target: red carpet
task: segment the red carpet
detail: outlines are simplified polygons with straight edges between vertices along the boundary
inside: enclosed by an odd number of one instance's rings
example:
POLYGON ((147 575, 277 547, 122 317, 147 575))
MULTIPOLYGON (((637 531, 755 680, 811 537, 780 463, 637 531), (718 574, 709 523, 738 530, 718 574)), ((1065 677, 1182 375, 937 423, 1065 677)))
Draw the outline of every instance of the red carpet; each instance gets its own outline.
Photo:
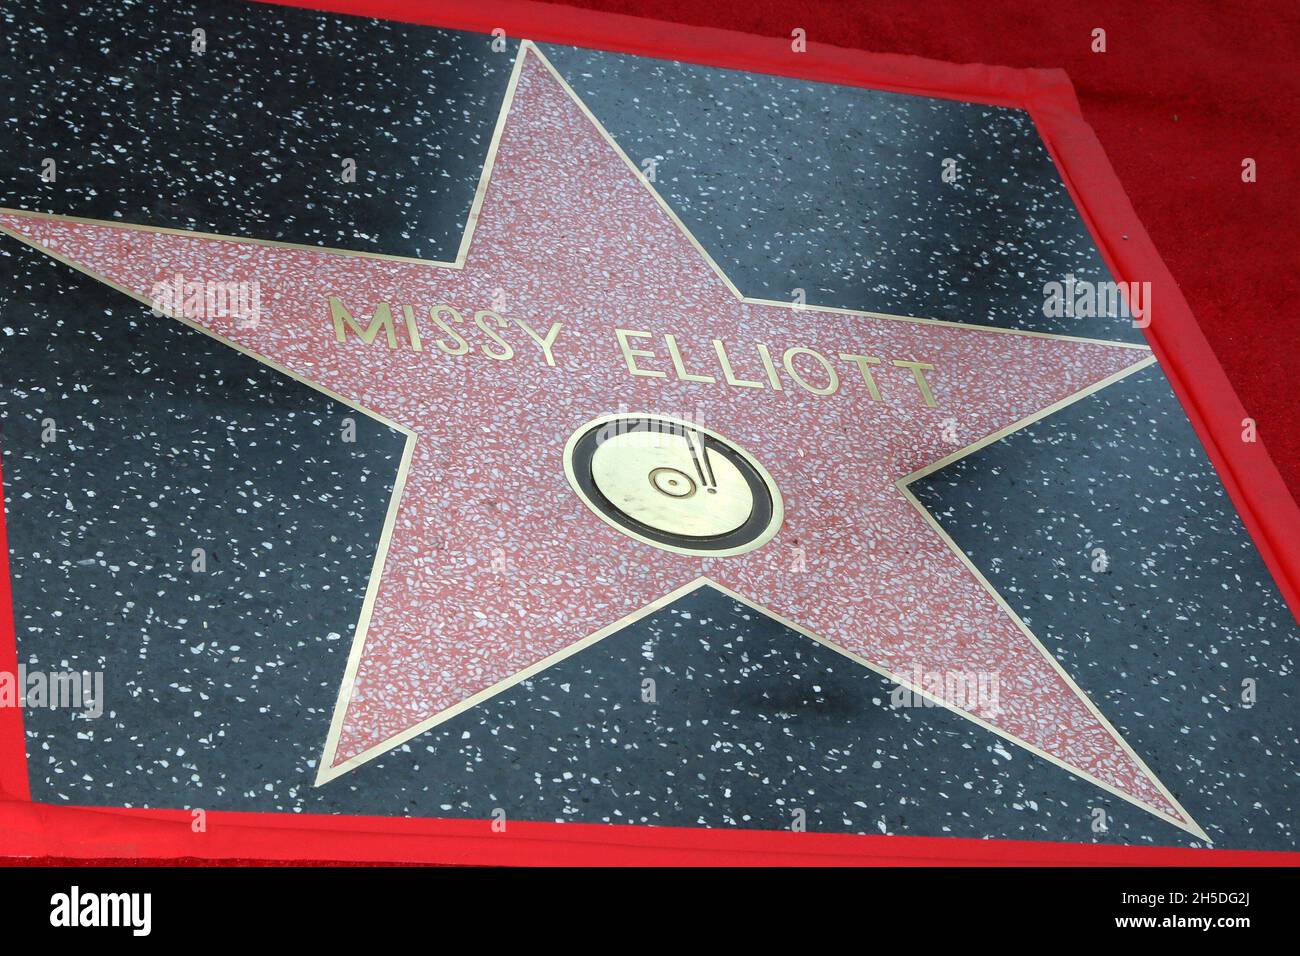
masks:
POLYGON ((638 0, 571 0, 570 6, 781 37, 801 26, 811 42, 959 62, 1065 69, 1136 210, 1189 301, 1205 333, 1292 492, 1300 499, 1300 405, 1289 387, 1300 380, 1300 180, 1296 167, 1296 118, 1300 113, 1300 6, 1292 0, 1260 0, 1241 10, 1210 0, 1070 3, 1056 2, 877 0, 871 3, 794 0, 638 0), (1242 183, 1242 159, 1257 160, 1258 181, 1242 183), (1107 53, 1091 53, 1092 30, 1106 30, 1107 53))

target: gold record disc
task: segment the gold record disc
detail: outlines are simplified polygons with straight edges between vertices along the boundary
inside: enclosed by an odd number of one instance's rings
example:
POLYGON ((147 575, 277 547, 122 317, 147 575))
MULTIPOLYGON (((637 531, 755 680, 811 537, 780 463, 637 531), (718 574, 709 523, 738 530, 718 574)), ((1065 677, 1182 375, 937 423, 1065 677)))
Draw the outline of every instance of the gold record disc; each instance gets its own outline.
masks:
POLYGON ((601 519, 634 539, 674 552, 718 556, 740 554, 763 545, 779 530, 783 515, 781 498, 772 477, 750 454, 716 433, 681 420, 650 414, 606 416, 584 424, 569 440, 565 453, 566 473, 576 493, 601 519))

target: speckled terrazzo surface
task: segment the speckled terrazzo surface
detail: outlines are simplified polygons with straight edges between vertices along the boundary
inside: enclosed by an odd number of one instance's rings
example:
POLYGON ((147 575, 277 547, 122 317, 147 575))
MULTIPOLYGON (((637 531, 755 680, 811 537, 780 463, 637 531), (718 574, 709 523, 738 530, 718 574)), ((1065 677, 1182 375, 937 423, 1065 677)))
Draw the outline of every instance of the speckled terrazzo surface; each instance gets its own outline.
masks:
POLYGON ((1296 846, 1300 779, 1300 705, 1295 678, 1300 645, 1295 621, 1280 597, 1161 372, 1147 369, 914 485, 915 492, 1065 667, 1164 781, 1217 842, 1227 845, 1289 847, 1296 846))
POLYGON ((1042 286, 1070 272, 1082 280, 1105 280, 1109 275, 1028 115, 1022 111, 757 75, 547 44, 544 50, 634 161, 653 161, 656 186, 746 296, 788 301, 802 288, 808 303, 1133 342, 1144 341, 1130 321, 1118 318, 1049 318, 1042 315, 1042 286), (955 180, 942 179, 945 160, 954 160, 955 180))
MULTIPOLYGON (((288 9, 247 8, 235 3, 99 3, 0 7, 0 54, 10 67, 0 77, 0 128, 11 138, 0 158, 0 206, 445 260, 454 258, 518 42, 494 53, 489 37, 288 9), (344 158, 357 160, 356 183, 339 181, 344 158), (56 184, 39 179, 46 158, 59 162, 56 184), (205 30, 205 53, 191 51, 195 28, 205 30)), ((1132 341, 1142 336, 1124 319, 1049 319, 1041 313, 1043 284, 1071 273, 1083 280, 1106 279, 1105 269, 1028 117, 1020 111, 724 71, 546 44, 544 50, 633 159, 655 161, 655 185, 747 296, 788 301, 802 288, 809 303, 1132 341), (945 159, 955 160, 956 182, 942 181, 945 159)))
POLYGON ((0 157, 0 206, 438 259, 454 259, 518 43, 511 40, 499 54, 490 50, 490 37, 233 2, 97 2, 0 5, 0 127, 7 141, 0 157), (45 159, 56 160, 56 182, 41 181, 45 159), (341 180, 345 159, 356 160, 355 183, 341 180), (194 52, 194 29, 204 30, 204 53, 194 52))
MULTIPOLYGON (((355 445, 335 440, 346 409, 5 238, 0 298, 0 433, 20 657, 34 665, 104 668, 111 712, 96 723, 36 708, 26 713, 33 796, 49 802, 483 817, 499 806, 514 818, 782 828, 802 808, 810 829, 1168 843, 1192 838, 941 708, 891 710, 887 682, 715 592, 700 591, 321 789, 311 785, 400 449, 398 436, 363 418, 355 445), (199 584, 188 571, 190 547, 212 540, 212 569, 199 584), (68 440, 41 445, 40 421, 50 415, 68 440), (657 704, 640 700, 645 678, 656 680, 657 704), (1094 831, 1095 809, 1106 809, 1110 829, 1094 831), (106 320, 132 331, 107 336, 106 320)), ((1296 712, 1284 684, 1292 670, 1297 634, 1160 375, 1146 372, 916 486, 951 532, 1220 846, 1295 847, 1296 712), (1241 678, 1259 677, 1259 703, 1239 706, 1241 678), (1086 569, 1098 545, 1111 557, 1109 577, 1086 569), (1081 580, 1061 581, 1076 560, 1081 580)), ((1021 170, 1045 227, 1007 238, 1007 252, 964 280, 933 277, 934 255, 842 229, 790 233, 800 205, 778 210, 769 196, 707 200, 729 169, 754 165, 735 152, 735 125, 787 124, 763 140, 778 143, 813 110, 790 109, 806 83, 754 95, 728 75, 547 48, 629 153, 679 158, 689 173, 659 165, 659 188, 746 293, 782 299, 791 270, 806 276, 810 302, 1014 325, 1031 321, 1042 294, 1035 268, 1088 270, 1096 258, 1058 186, 1021 170), (764 111, 696 107, 676 83, 781 105, 764 111), (644 70, 682 78, 643 85, 644 70), (1017 260, 1034 279, 1011 282, 1017 260), (621 99, 640 86, 635 110, 621 99)), ((452 256, 478 170, 457 167, 440 198, 405 204, 375 187, 345 194, 355 216, 279 213, 324 201, 302 180, 260 197, 269 217, 228 182, 237 160, 190 182, 205 155, 202 137, 176 137, 177 163, 146 190, 101 162, 85 175, 92 188, 56 203, 19 168, 0 176, 8 205, 356 248, 363 234, 389 253, 452 256), (163 214, 197 192, 183 219, 163 214)), ((998 141, 987 161, 1035 168, 1033 129, 994 110, 882 107, 880 141, 845 135, 833 149, 865 168, 901 169, 899 138, 957 136, 956 145, 998 141)), ((217 5, 213 9, 244 37, 241 57, 293 31, 315 30, 315 14, 217 5)), ((302 90, 332 82, 329 69, 303 61, 303 83, 267 83, 263 109, 306 145, 294 111, 324 108, 302 90)), ((142 39, 85 68, 61 99, 68 122, 92 87, 147 58, 142 39)), ((962 236, 1004 232, 1006 184, 963 193, 962 236)), ((320 17, 358 46, 400 47, 412 28, 320 17)), ((333 121, 350 142, 372 130, 388 90, 353 83, 346 93, 372 105, 333 121)), ((859 192, 841 176, 802 187, 833 224, 859 192)), ((417 43, 499 64, 482 39, 424 32, 417 43)), ((497 109, 477 67, 479 98, 455 122, 489 130, 497 109)), ((395 156, 432 137, 414 120, 393 126, 395 156)), ((891 212, 911 223, 936 197, 891 212)), ((6 75, 6 106, 31 110, 8 92, 25 80, 6 75)), ((418 168, 439 180, 448 161, 436 157, 418 168)), ((1071 327, 1073 333, 1123 338, 1125 331, 1071 327)), ((396 180, 408 189, 420 174, 409 164, 396 180)), ((110 139, 123 126, 100 119, 110 139)), ((140 7, 122 19, 142 27, 140 7)))

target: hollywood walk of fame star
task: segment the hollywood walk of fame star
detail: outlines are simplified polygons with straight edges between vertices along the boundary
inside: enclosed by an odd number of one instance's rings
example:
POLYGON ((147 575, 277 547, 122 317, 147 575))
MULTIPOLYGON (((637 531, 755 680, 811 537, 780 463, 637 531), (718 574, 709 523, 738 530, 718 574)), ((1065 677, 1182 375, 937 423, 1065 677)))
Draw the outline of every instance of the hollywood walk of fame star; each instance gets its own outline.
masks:
MULTIPOLYGON (((316 782, 324 784, 695 588, 709 584, 910 688, 916 674, 996 675, 998 699, 944 703, 983 726, 1199 837, 1209 839, 906 488, 907 482, 1154 361, 1145 348, 743 298, 535 47, 524 42, 456 263, 436 263, 9 211, 0 214, 3 230, 143 301, 171 275, 258 282, 263 316, 255 323, 209 314, 190 323, 407 434, 406 450, 316 782), (628 515, 596 513, 601 496, 575 484, 574 451, 590 423, 621 415, 681 422, 712 449, 701 463, 685 452, 651 470, 658 494, 684 498, 715 483, 721 496, 653 541, 658 499, 627 494, 628 515), (756 501, 780 504, 737 550, 675 547, 695 529, 727 530, 756 501)), ((591 487, 631 489, 618 461, 597 451, 581 468, 606 469, 591 487)))

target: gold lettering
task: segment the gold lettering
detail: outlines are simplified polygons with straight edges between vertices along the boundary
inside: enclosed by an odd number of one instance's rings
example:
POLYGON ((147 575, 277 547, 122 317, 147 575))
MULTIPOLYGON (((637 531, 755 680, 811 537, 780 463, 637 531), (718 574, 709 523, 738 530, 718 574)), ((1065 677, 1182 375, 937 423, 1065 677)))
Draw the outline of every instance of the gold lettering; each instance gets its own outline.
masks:
POLYGON ((933 395, 929 385, 923 374, 924 371, 934 371, 933 364, 901 360, 892 360, 891 364, 898 367, 911 369, 917 385, 927 405, 931 407, 937 407, 937 403, 933 395))
POLYGON ((783 390, 783 386, 780 381, 776 367, 767 346, 762 343, 757 343, 757 349, 773 389, 776 390, 783 390))
POLYGON ((629 338, 651 338, 651 332, 639 332, 615 328, 615 333, 629 372, 632 376, 667 378, 667 373, 662 371, 642 369, 637 366, 636 358, 654 358, 654 353, 648 350, 632 348, 628 342, 629 338))
POLYGON ((463 323, 463 317, 460 312, 448 303, 430 307, 429 312, 431 320, 445 333, 453 338, 454 344, 449 346, 444 339, 435 340, 438 348, 446 354, 457 356, 467 354, 470 350, 470 346, 463 336, 440 317, 444 312, 449 314, 452 322, 463 323))
POLYGON ((366 344, 372 344, 381 326, 385 331, 389 349, 396 349, 397 343, 395 329, 391 309, 388 303, 381 303, 374 309, 369 327, 364 331, 359 327, 351 314, 338 297, 329 296, 329 304, 337 341, 341 343, 346 341, 345 323, 366 344))
POLYGON ((859 368, 872 399, 877 401, 881 400, 881 394, 868 365, 878 365, 882 362, 879 358, 849 353, 841 353, 837 356, 842 360, 855 363, 859 368))
POLYGON ((764 388, 762 382, 758 381, 739 379, 735 375, 723 342, 718 339, 714 339, 713 344, 723 371, 726 383, 733 386, 757 388, 764 388))
POLYGON ((833 395, 839 389, 839 377, 827 359, 819 353, 809 348, 801 347, 795 347, 786 350, 783 356, 783 363, 787 371, 796 382, 806 390, 814 394, 825 396, 833 395), (824 387, 817 387, 811 384, 801 376, 794 366, 794 357, 803 354, 810 355, 818 361, 823 367, 828 376, 828 384, 824 387))
POLYGON ((486 343, 480 348, 485 357, 500 361, 510 360, 515 354, 512 346, 496 331, 489 326, 485 320, 490 317, 495 320, 496 325, 500 328, 506 328, 508 324, 507 320, 499 314, 491 310, 479 310, 475 315, 475 324, 491 339, 500 346, 499 351, 492 351, 486 343))
POLYGON ((403 311, 409 339, 412 345, 413 350, 417 352, 422 351, 422 342, 416 322, 412 306, 408 305, 403 305, 403 311))
POLYGON ((556 364, 552 349, 553 344, 562 328, 562 324, 557 322, 552 324, 547 334, 544 338, 540 336, 523 320, 516 318, 512 320, 535 341, 543 351, 545 360, 548 366, 554 367, 556 364))
POLYGON ((673 334, 665 334, 664 338, 668 348, 673 366, 679 380, 706 383, 716 383, 716 379, 711 376, 690 373, 685 370, 680 352, 673 334))

